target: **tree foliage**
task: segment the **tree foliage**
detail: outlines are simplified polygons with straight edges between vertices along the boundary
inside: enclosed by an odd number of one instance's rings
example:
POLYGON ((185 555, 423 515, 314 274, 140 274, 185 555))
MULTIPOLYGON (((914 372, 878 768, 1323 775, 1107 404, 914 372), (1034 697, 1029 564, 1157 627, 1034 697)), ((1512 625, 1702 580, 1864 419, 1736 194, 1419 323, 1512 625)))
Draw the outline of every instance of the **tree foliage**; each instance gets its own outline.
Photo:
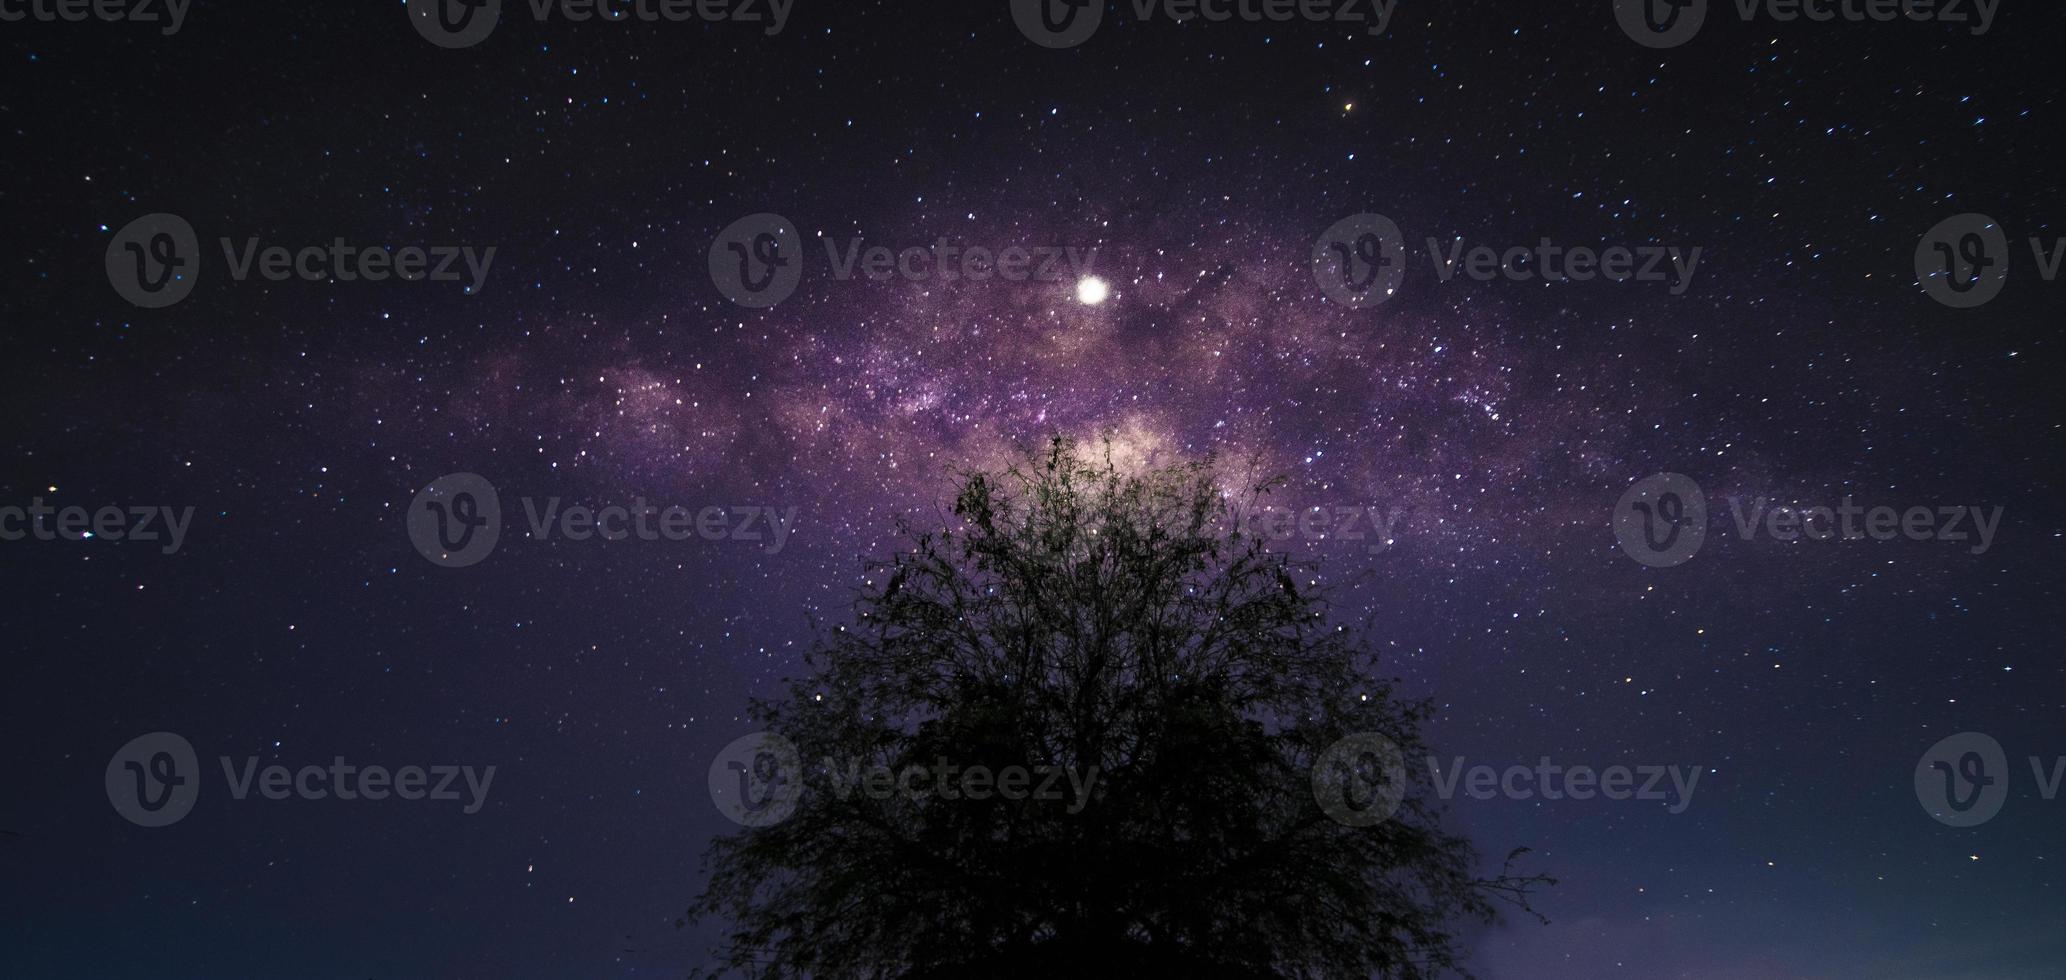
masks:
POLYGON ((1242 531, 1212 460, 1126 473, 1104 453, 1058 439, 1013 467, 963 474, 950 527, 908 534, 909 549, 874 567, 849 621, 825 630, 786 700, 755 704, 758 719, 799 748, 803 797, 789 820, 715 841, 706 857, 710 883, 690 912, 730 923, 719 971, 771 977, 878 978, 1109 975, 1144 968, 1171 976, 1424 978, 1460 969, 1462 928, 1495 918, 1495 900, 1525 901, 1539 877, 1477 877, 1478 854, 1468 840, 1442 830, 1424 778, 1410 776, 1397 812, 1371 827, 1332 820, 1317 802, 1312 769, 1328 746, 1353 733, 1377 733, 1417 760, 1428 703, 1398 698, 1357 630, 1332 622, 1309 571, 1242 531), (1098 774, 1093 795, 1079 813, 1056 801, 837 793, 839 766, 932 766, 944 758, 959 766, 1061 766, 1098 774))

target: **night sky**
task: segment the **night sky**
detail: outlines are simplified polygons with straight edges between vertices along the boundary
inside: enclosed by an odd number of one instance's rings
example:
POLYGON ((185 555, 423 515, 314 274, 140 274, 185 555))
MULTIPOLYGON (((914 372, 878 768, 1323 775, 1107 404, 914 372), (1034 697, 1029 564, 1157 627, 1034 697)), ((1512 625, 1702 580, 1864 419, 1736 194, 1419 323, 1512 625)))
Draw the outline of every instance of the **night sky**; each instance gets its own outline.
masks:
POLYGON ((4 21, 3 506, 193 508, 181 545, 94 537, 0 540, 7 678, 0 686, 0 975, 11 977, 676 977, 705 962, 716 924, 677 929, 711 838, 737 829, 712 805, 705 770, 801 665, 815 619, 835 624, 903 518, 938 524, 957 468, 995 466, 1047 436, 1106 437, 1129 466, 1206 456, 1287 476, 1277 507, 1398 514, 1392 535, 1293 534, 1277 546, 1318 562, 1337 617, 1368 626, 1405 693, 1438 703, 1430 740, 1445 760, 1698 768, 1687 802, 1455 798, 1448 811, 1493 862, 1515 845, 1561 882, 1526 916, 1471 934, 1479 975, 1492 978, 2040 978, 2066 971, 2066 800, 2048 800, 2027 759, 2066 755, 2059 310, 2066 295, 2030 248, 2066 235, 2057 5, 2007 2, 1984 35, 1958 23, 1789 23, 1718 0, 1690 43, 1652 50, 1621 31, 1610 3, 1403 2, 1387 24, 1141 21, 1121 2, 1079 47, 1034 44, 1001 0, 799 0, 784 24, 538 21, 516 0, 480 44, 446 50, 417 33, 403 3, 196 2, 181 24, 4 21), (217 759, 245 764, 497 767, 484 802, 233 798, 217 759), (1686 281, 1443 280, 1427 240, 1475 245, 1701 249, 1686 281), (1991 541, 1744 538, 1729 500, 1835 508, 1847 495, 1863 506, 2002 509, 1991 541), (237 279, 220 243, 496 250, 483 280, 237 279), (793 513, 786 538, 534 539, 522 501, 793 513), (1073 250, 1090 267, 1017 281, 835 275, 852 244, 1073 250), (420 489, 451 473, 478 473, 500 492, 501 541, 478 565, 442 568, 413 545, 407 517, 420 489), (198 802, 172 826, 140 827, 111 803, 110 760, 135 737, 177 732, 200 756, 198 802), (1614 530, 1623 491, 1659 472, 1697 481, 1710 511, 1700 553, 1669 568, 1630 559, 1614 530), (1979 826, 1949 827, 1920 803, 1914 770, 1942 738, 1985 733, 2006 752, 2006 802, 1979 826), (1917 274, 1918 242, 1943 220, 1987 214, 2009 244, 2001 295, 1970 310, 1934 300, 1917 274), (184 218, 200 241, 191 295, 162 309, 131 304, 108 275, 124 226, 156 212, 184 218), (1384 301, 1344 305, 1317 281, 1315 243, 1337 222, 1369 212, 1402 229, 1404 277, 1384 301), (735 303, 710 275, 727 227, 766 213, 792 224, 802 274, 793 294, 766 309, 735 303))

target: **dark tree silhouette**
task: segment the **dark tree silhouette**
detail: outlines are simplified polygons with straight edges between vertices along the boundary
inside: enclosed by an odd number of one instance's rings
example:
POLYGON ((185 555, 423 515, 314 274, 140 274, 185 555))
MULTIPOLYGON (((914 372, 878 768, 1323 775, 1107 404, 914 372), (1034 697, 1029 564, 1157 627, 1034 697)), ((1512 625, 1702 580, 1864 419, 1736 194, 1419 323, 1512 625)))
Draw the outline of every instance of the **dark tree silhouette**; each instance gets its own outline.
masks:
POLYGON ((822 631, 805 677, 783 702, 755 704, 756 717, 799 749, 801 798, 791 818, 714 842, 705 860, 711 878, 689 917, 718 917, 732 926, 715 974, 834 978, 1099 977, 1150 969, 1148 976, 1427 978, 1460 971, 1462 927, 1494 919, 1501 898, 1523 907, 1540 876, 1477 878, 1478 854, 1469 841, 1441 830, 1425 777, 1390 769, 1396 812, 1370 827, 1333 820, 1317 801, 1327 791, 1385 783, 1365 757, 1357 774, 1314 771, 1325 750, 1352 733, 1377 733, 1414 760, 1427 754, 1417 732, 1431 708, 1395 697, 1356 630, 1330 622, 1309 570, 1243 532, 1211 460, 1125 473, 1110 456, 1059 440, 1004 472, 965 474, 948 528, 909 535, 910 549, 875 567, 850 622, 822 631), (834 783, 860 766, 933 767, 943 758, 960 767, 1062 766, 1098 776, 1087 806, 1047 800, 840 793, 834 783))

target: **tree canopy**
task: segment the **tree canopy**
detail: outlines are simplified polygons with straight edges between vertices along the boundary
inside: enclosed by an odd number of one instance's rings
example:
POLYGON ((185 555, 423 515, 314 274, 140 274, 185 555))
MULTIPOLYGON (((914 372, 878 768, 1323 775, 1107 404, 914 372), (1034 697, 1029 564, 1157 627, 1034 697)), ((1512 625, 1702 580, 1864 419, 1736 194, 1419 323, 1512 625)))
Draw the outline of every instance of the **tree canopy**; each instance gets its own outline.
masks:
POLYGON ((848 620, 825 628, 786 698, 755 704, 756 718, 795 749, 794 808, 784 819, 715 841, 706 855, 709 884, 689 912, 730 924, 715 972, 774 977, 900 978, 1110 975, 1141 968, 1172 976, 1425 978, 1461 970, 1464 928, 1494 919, 1500 898, 1520 904, 1545 877, 1478 876, 1479 854, 1466 838, 1444 831, 1426 778, 1375 753, 1329 751, 1355 736, 1396 748, 1397 758, 1421 759, 1429 703, 1398 696, 1361 630, 1332 621, 1311 570, 1244 531, 1234 502, 1263 487, 1227 487, 1213 459, 1130 471, 1103 452, 1058 439, 1010 467, 962 474, 947 527, 905 531, 910 547, 874 565, 848 620), (1070 773, 1075 787, 1060 797, 977 795, 939 774, 1049 767, 1070 773), (931 769, 925 792, 857 792, 857 771, 931 769))

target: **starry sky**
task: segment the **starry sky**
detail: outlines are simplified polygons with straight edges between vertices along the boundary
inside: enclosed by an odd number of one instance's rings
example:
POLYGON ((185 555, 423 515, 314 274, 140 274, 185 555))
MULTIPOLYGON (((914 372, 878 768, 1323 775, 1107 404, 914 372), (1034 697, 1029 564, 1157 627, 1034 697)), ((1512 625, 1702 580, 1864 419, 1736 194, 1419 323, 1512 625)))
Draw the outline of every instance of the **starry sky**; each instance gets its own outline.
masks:
POLYGON ((1338 617, 1367 626, 1405 693, 1436 700, 1431 740, 1446 759, 1698 767, 1691 803, 1455 799, 1449 817, 1492 857, 1521 844, 1559 884, 1529 918, 1471 932, 1479 975, 1493 978, 2043 978, 2066 956, 2060 819, 2020 760, 2063 754, 2060 285, 2043 280, 2023 239, 2061 236, 2059 10, 2008 3, 1983 37, 1955 25, 1744 21, 1724 3, 1685 47, 1652 51, 1621 33, 1609 4, 1403 3, 1381 36, 1344 24, 1138 21, 1119 3, 1088 43, 1056 51, 1022 36, 1003 2, 798 2, 786 25, 536 22, 515 2, 485 42, 448 51, 417 35, 402 4, 202 3, 173 37, 138 23, 0 22, 6 247, 0 505, 194 507, 180 550, 110 540, 0 541, 9 681, 0 687, 0 974, 23 977, 673 977, 703 963, 713 927, 676 928, 710 839, 734 829, 710 803, 704 770, 802 661, 814 618, 836 622, 902 519, 937 521, 957 468, 994 465, 1050 434, 1109 439, 1131 465, 1214 455, 1287 478, 1276 506, 1396 512, 1388 540, 1299 534, 1278 546, 1318 562, 1338 617), (102 771, 125 741, 175 731, 211 760, 497 766, 485 806, 230 798, 217 772, 179 824, 144 829, 111 809, 102 771), (1677 568, 1631 562, 1611 526, 1623 490, 1658 472, 1686 473, 1711 499, 2003 508, 1994 542, 1745 540, 1717 502, 1703 552, 1677 568), (285 244, 496 248, 485 282, 234 281, 217 239, 285 244), (516 500, 795 509, 789 540, 596 541, 528 537, 516 500), (1688 284, 1441 279, 1427 241, 1703 249, 1688 284), (838 278, 826 249, 855 243, 1078 249, 1091 270, 1032 281, 838 278), (1997 738, 2017 770, 2001 815, 1977 828, 1945 827, 1919 806, 1911 772, 1933 742, 1969 730, 1997 738), (1917 239, 1964 212, 1993 216, 2018 246, 2002 296, 1970 311, 1933 302, 1917 279, 1917 239), (138 309, 112 289, 102 257, 125 224, 159 211, 190 221, 205 253, 192 296, 167 309, 138 309), (425 561, 404 528, 416 492, 455 471, 492 480, 508 513, 496 553, 463 570, 425 561), (806 245, 796 293, 768 310, 734 304, 710 277, 712 242, 737 219, 781 214, 806 245), (1397 294, 1361 310, 1331 300, 1314 278, 1315 239, 1361 212, 1396 220, 1410 252, 1397 294))

